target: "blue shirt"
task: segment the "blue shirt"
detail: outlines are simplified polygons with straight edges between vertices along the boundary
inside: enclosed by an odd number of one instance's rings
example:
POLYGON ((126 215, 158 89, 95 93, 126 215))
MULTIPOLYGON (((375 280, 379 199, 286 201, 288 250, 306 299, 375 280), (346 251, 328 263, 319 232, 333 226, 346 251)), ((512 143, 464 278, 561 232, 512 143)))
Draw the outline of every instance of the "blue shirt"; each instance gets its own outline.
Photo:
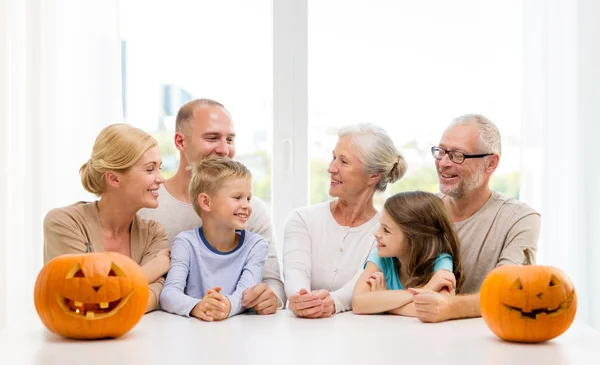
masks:
POLYGON ((221 293, 229 299, 231 307, 229 316, 236 315, 246 309, 241 306, 242 292, 261 283, 264 265, 268 254, 268 244, 262 237, 257 234, 243 230, 236 232, 241 236, 238 244, 231 252, 221 252, 212 247, 205 237, 201 227, 182 232, 174 238, 171 249, 171 265, 160 298, 160 305, 163 310, 184 316, 189 316, 192 309, 206 294, 207 290, 219 285, 222 289, 221 293))
MULTIPOLYGON (((388 290, 400 290, 404 289, 400 281, 399 274, 399 264, 397 258, 387 257, 383 258, 378 256, 377 248, 375 247, 371 252, 367 260, 367 262, 373 262, 381 271, 384 275, 386 280, 386 285, 388 290)), ((441 253, 436 259, 434 266, 434 272, 443 269, 453 272, 453 263, 452 256, 447 253, 441 253)))

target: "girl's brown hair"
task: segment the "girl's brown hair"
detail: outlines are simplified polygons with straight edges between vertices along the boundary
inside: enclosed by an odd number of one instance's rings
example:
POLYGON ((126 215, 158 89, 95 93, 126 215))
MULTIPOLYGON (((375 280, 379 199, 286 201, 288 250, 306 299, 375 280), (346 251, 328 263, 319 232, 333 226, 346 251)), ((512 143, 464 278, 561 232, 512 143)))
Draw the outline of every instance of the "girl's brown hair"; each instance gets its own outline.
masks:
POLYGON ((434 264, 438 256, 443 253, 451 254, 453 261, 453 270, 456 280, 456 293, 460 292, 464 280, 464 276, 459 254, 459 242, 454 225, 441 199, 434 194, 420 191, 398 193, 387 199, 384 206, 386 212, 402 230, 405 236, 405 243, 407 248, 408 262, 406 268, 401 269, 408 274, 409 280, 404 287, 420 287, 426 284, 433 275, 434 264))

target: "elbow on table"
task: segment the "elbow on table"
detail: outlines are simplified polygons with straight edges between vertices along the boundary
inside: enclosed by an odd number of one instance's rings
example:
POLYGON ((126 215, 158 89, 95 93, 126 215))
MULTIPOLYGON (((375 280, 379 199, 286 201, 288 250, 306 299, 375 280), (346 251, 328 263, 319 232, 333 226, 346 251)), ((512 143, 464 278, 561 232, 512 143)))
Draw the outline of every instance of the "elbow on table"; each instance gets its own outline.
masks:
POLYGON ((365 301, 361 298, 357 298, 357 296, 353 296, 352 301, 352 310, 354 314, 368 314, 370 313, 366 311, 365 305, 365 301))

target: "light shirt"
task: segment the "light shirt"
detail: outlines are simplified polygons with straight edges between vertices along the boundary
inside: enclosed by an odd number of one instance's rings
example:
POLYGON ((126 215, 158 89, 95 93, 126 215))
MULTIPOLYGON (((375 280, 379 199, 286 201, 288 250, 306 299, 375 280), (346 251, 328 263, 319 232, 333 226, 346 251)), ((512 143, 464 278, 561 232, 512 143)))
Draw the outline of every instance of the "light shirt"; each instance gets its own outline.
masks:
POLYGON ((185 231, 176 236, 171 249, 171 264, 160 299, 160 305, 163 310, 184 316, 190 316, 191 309, 206 295, 207 290, 218 286, 222 288, 221 292, 229 299, 231 306, 229 316, 235 315, 245 310, 241 305, 242 293, 245 289, 253 287, 261 282, 264 264, 268 253, 268 244, 261 236, 244 230, 237 232, 240 236, 239 244, 232 251, 224 253, 216 250, 206 239, 201 228, 185 231))
MULTIPOLYGON (((371 252, 366 262, 373 262, 380 270, 383 273, 386 280, 386 286, 388 290, 402 290, 404 288, 400 281, 399 274, 399 263, 397 259, 392 257, 379 257, 377 248, 374 248, 371 252)), ((434 263, 433 272, 444 269, 453 272, 453 261, 452 256, 447 253, 441 253, 436 259, 434 263)))
MULTIPOLYGON (((455 223, 460 243, 460 258, 464 274, 464 281, 461 290, 461 294, 478 293, 486 275, 497 266, 506 265, 523 264, 525 258, 523 250, 528 248, 534 261, 540 233, 541 217, 539 213, 524 203, 493 191, 490 198, 477 212, 463 221, 455 223)), ((443 200, 447 199, 444 195, 438 194, 443 200)))
MULTIPOLYGON (((251 204, 253 212, 247 222, 246 231, 256 233, 265 239, 269 245, 269 253, 264 267, 263 282, 267 284, 273 291, 277 297, 278 307, 279 309, 283 308, 286 300, 283 284, 281 277, 279 261, 276 248, 273 239, 273 228, 268 207, 263 201, 256 197, 252 197, 251 204)), ((138 214, 145 219, 151 219, 160 223, 165 229, 168 235, 170 244, 174 240, 175 236, 181 232, 193 229, 202 225, 202 221, 193 208, 191 203, 182 202, 173 197, 162 184, 159 189, 158 208, 154 209, 141 209, 138 214)))
POLYGON ((283 260, 285 289, 288 297, 295 294, 302 288, 309 290, 327 289, 335 303, 336 312, 351 310, 352 295, 355 283, 363 270, 363 266, 369 254, 375 243, 374 233, 379 225, 380 213, 378 212, 368 221, 357 227, 349 227, 338 224, 331 213, 330 202, 326 202, 311 206, 299 208, 289 214, 285 227, 283 249, 283 260))

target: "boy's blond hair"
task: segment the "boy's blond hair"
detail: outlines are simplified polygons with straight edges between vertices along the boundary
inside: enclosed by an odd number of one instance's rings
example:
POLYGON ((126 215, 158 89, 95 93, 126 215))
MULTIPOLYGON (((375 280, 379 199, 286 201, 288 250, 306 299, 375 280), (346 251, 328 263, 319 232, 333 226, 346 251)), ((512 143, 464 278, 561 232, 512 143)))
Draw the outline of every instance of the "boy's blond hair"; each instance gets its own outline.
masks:
POLYGON ((188 167, 192 171, 192 175, 189 187, 189 193, 191 202, 196 213, 200 215, 201 209, 198 201, 198 197, 201 193, 212 194, 216 193, 224 183, 233 178, 251 178, 251 173, 245 165, 239 162, 226 158, 208 158, 204 159, 199 162, 188 167))

